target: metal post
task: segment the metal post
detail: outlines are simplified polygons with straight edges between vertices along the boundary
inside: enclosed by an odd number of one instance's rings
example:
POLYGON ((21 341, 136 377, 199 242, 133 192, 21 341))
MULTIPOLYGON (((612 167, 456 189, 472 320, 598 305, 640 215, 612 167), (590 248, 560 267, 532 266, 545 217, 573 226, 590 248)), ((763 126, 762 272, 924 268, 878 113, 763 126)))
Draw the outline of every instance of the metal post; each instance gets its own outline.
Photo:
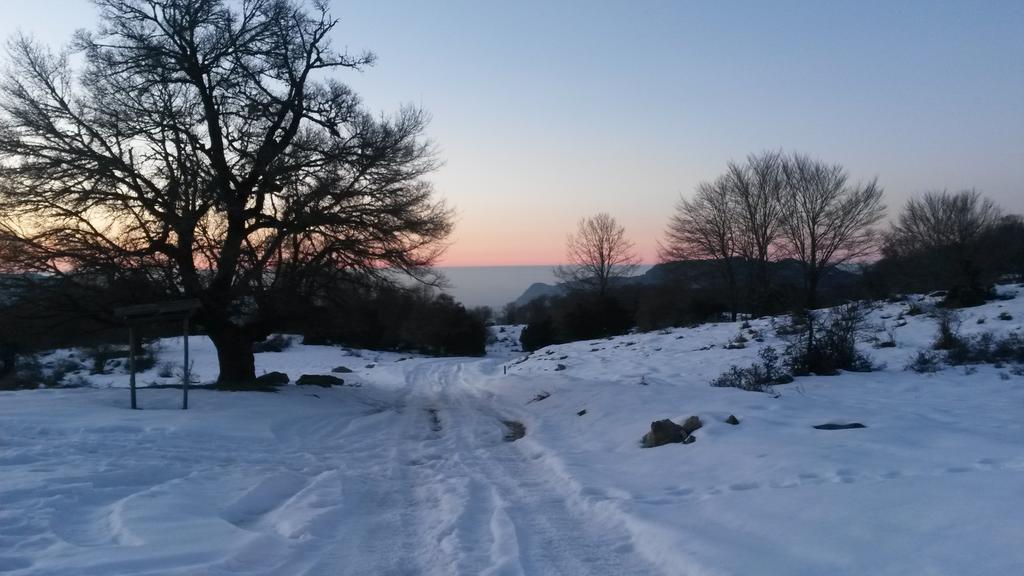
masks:
POLYGON ((183 393, 183 401, 182 410, 188 410, 188 394, 190 381, 189 358, 189 345, 188 341, 189 333, 189 318, 186 316, 183 323, 184 327, 183 331, 184 337, 184 344, 183 393))
POLYGON ((129 359, 130 381, 131 407, 133 410, 137 409, 136 392, 136 374, 135 351, 134 342, 135 344, 135 329, 133 324, 129 324, 129 359))

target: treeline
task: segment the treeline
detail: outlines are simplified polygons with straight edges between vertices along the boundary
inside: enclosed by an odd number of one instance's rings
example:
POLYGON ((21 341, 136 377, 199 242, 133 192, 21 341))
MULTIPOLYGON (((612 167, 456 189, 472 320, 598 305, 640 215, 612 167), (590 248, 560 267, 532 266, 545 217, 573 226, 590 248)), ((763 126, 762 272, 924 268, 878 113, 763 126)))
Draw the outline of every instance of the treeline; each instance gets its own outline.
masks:
POLYGON ((806 311, 860 298, 883 298, 900 293, 944 290, 946 307, 977 306, 993 296, 992 284, 1003 275, 1024 276, 1024 222, 1019 215, 1009 215, 975 190, 930 192, 908 201, 888 230, 879 225, 886 213, 882 190, 876 179, 855 183, 841 165, 831 164, 803 155, 768 151, 728 165, 722 176, 699 184, 691 198, 680 198, 661 241, 659 274, 645 283, 620 281, 637 262, 623 228, 605 213, 582 221, 567 245, 570 266, 559 269, 559 277, 574 279, 566 295, 505 308, 504 321, 528 324, 523 334, 524 347, 531 350, 548 344, 693 323, 709 320, 806 311))
MULTIPOLYGON (((302 335, 304 343, 414 352, 435 355, 483 355, 486 349, 488 313, 478 310, 469 310, 447 295, 427 286, 411 287, 356 278, 350 275, 325 273, 280 281, 279 288, 262 294, 261 306, 265 311, 256 341, 279 331, 302 335)), ((167 291, 162 284, 140 276, 131 281, 96 278, 65 281, 58 278, 26 275, 0 275, 0 378, 14 370, 17 357, 60 347, 89 347, 126 346, 128 329, 113 314, 113 309, 127 302, 145 303, 170 300, 181 297, 167 291)), ((138 331, 137 350, 142 352, 147 339, 181 335, 181 323, 144 324, 138 331)), ((204 333, 200 324, 193 323, 193 333, 204 333)))
POLYGON ((288 313, 282 316, 281 328, 286 331, 303 334, 305 344, 336 344, 352 347, 382 350, 408 351, 441 356, 476 356, 485 354, 488 314, 477 310, 470 311, 447 294, 439 293, 428 287, 411 288, 393 285, 370 287, 351 287, 346 290, 333 292, 329 298, 292 303, 287 307, 288 313))

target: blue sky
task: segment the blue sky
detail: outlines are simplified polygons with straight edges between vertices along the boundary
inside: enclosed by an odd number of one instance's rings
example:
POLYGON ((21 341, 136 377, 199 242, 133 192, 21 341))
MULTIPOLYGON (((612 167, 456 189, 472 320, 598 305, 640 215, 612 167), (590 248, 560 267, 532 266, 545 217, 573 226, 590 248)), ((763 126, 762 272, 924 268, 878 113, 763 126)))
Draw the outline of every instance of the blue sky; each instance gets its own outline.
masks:
MULTIPOLYGON (((880 178, 893 214, 909 196, 931 189, 975 187, 1013 212, 1024 210, 1024 2, 534 2, 530 1, 354 2, 335 0, 332 8, 341 21, 335 40, 337 46, 377 52, 377 66, 345 77, 372 109, 386 111, 406 103, 421 105, 434 116, 429 135, 438 145, 447 164, 433 176, 439 191, 459 209, 459 221, 448 264, 553 263, 561 260, 565 236, 579 217, 603 210, 617 216, 648 259, 679 194, 690 194, 698 181, 719 175, 728 160, 766 149, 797 150, 847 166, 854 179, 880 178)), ((5 37, 19 28, 55 45, 65 41, 75 28, 94 25, 94 11, 86 0, 41 0, 7 5, 0 31, 5 37)))

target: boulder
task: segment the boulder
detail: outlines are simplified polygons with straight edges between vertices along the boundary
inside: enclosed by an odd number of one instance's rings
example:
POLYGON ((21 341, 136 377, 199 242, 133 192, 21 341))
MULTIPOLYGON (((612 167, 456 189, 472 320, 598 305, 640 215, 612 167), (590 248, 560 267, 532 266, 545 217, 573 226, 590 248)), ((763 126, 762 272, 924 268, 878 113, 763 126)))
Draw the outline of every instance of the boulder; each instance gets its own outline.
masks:
POLYGON ((668 419, 651 422, 651 430, 643 436, 642 443, 643 447, 647 448, 660 446, 671 443, 683 443, 689 435, 682 427, 668 419))
POLYGON ((732 425, 738 425, 741 423, 735 415, 730 415, 725 421, 725 423, 732 425))
POLYGON ((288 384, 290 380, 287 374, 275 371, 264 374, 255 379, 255 384, 259 386, 264 386, 271 387, 280 386, 288 384))
POLYGON ((685 434, 689 435, 702 427, 702 423, 698 416, 691 416, 685 420, 681 427, 685 434))
POLYGON ((332 369, 332 373, 352 373, 353 371, 345 366, 339 366, 332 369))
POLYGON ((329 388, 332 386, 339 386, 344 385, 344 380, 335 376, 325 375, 310 375, 302 375, 296 382, 297 385, 302 386, 317 386, 325 388, 329 388))

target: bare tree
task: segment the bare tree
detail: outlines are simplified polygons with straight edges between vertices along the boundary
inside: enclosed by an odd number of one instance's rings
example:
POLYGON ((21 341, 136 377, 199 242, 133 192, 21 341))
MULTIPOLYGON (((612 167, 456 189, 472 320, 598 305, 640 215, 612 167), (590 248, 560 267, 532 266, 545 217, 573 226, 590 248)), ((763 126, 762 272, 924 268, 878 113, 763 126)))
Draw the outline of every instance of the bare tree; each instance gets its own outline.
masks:
POLYGON ((567 265, 556 267, 555 274, 561 281, 574 285, 580 285, 590 288, 602 297, 606 295, 613 280, 631 275, 640 263, 635 253, 633 243, 626 238, 624 228, 613 217, 606 213, 600 213, 595 216, 584 218, 579 221, 576 233, 569 236, 567 240, 567 265))
POLYGON ((801 262, 804 272, 805 306, 815 308, 819 283, 822 277, 830 268, 873 252, 877 247, 878 234, 873 226, 884 217, 883 192, 874 179, 864 184, 851 184, 844 168, 839 165, 829 164, 796 153, 785 162, 786 188, 782 213, 782 234, 791 254, 801 262))
POLYGON ((737 223, 733 209, 730 181, 724 176, 710 183, 704 182, 699 184, 693 199, 680 198, 665 233, 665 238, 659 247, 659 259, 664 262, 683 260, 711 260, 716 261, 728 288, 732 320, 736 320, 738 312, 738 294, 735 259, 739 251, 737 244, 737 223))
POLYGON ((946 288, 967 293, 963 295, 974 301, 985 289, 983 275, 986 256, 983 252, 994 248, 984 241, 1003 223, 1002 213, 994 203, 973 189, 952 193, 945 191, 929 192, 920 197, 909 200, 886 238, 885 253, 887 257, 909 260, 924 260, 928 269, 926 273, 936 280, 948 282, 946 288))
POLYGON ((762 311, 766 308, 769 290, 769 261, 772 256, 781 232, 783 204, 783 195, 786 190, 786 183, 784 166, 785 160, 781 151, 749 155, 745 164, 728 163, 727 177, 736 223, 737 245, 742 256, 753 263, 754 308, 762 311))
POLYGON ((390 267, 425 279, 451 229, 451 214, 422 178, 436 167, 433 149, 421 136, 428 118, 420 109, 404 108, 390 119, 366 113, 355 94, 331 73, 364 68, 375 59, 371 53, 352 55, 334 50, 327 38, 336 25, 323 0, 94 0, 103 22, 95 33, 79 32, 73 46, 85 64, 76 70, 69 53, 53 53, 22 36, 9 46, 9 69, 0 82, 0 183, 0 226, 18 245, 17 267, 103 286, 125 276, 143 277, 169 296, 198 298, 202 303, 200 319, 217 348, 221 382, 251 382, 255 375, 251 344, 270 330, 275 294, 303 292, 304 271, 325 269, 379 277, 390 267))

